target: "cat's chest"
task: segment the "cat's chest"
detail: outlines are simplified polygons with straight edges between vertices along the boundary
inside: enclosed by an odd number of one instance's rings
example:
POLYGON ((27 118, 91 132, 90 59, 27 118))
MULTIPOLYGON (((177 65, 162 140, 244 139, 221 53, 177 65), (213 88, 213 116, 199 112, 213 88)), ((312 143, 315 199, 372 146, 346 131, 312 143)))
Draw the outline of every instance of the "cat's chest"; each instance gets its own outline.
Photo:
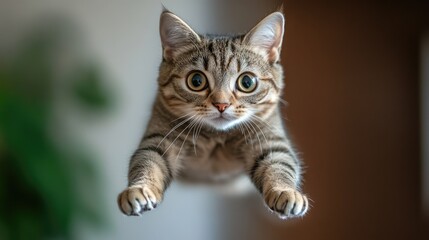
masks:
POLYGON ((212 138, 210 139, 205 139, 198 142, 195 146, 191 146, 191 149, 188 149, 187 153, 182 160, 184 174, 191 178, 195 178, 205 180, 221 180, 241 173, 244 169, 244 165, 234 148, 235 147, 231 145, 223 138, 212 138))
POLYGON ((190 152, 188 151, 187 157, 188 161, 206 163, 211 163, 213 164, 220 161, 226 160, 233 161, 234 157, 235 157, 231 150, 231 146, 226 145, 226 140, 222 138, 213 138, 209 139, 205 139, 200 141, 196 143, 194 147, 190 152))

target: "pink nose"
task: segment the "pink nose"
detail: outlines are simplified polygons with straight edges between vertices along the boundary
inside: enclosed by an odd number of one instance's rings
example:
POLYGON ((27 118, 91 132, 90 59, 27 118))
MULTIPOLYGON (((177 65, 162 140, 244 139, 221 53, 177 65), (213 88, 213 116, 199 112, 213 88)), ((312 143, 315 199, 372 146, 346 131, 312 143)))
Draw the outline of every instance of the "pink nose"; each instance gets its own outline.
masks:
POLYGON ((231 105, 228 103, 213 103, 213 104, 218 110, 218 111, 222 113, 223 112, 227 109, 225 108, 227 108, 231 105))

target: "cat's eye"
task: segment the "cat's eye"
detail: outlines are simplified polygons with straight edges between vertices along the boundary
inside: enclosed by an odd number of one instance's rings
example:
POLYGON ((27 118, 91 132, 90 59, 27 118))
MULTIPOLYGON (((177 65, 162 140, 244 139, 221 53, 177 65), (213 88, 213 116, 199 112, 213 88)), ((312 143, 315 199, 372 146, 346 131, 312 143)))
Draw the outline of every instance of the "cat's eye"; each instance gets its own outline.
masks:
POLYGON ((238 90, 243 91, 241 92, 249 93, 255 90, 257 86, 257 80, 255 76, 253 74, 249 73, 245 73, 240 75, 237 81, 237 86, 238 90))
POLYGON ((207 79, 205 75, 201 72, 199 71, 195 71, 188 75, 187 80, 187 85, 191 90, 196 91, 201 91, 207 88, 208 84, 207 83, 207 79))

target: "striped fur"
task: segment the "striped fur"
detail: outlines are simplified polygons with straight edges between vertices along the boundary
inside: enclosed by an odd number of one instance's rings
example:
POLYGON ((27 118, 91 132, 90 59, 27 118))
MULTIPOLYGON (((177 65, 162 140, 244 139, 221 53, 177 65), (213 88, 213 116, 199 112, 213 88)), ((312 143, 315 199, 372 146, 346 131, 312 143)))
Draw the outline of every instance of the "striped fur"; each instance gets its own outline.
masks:
POLYGON ((163 49, 163 57, 158 78, 159 90, 153 109, 152 116, 143 139, 131 159, 129 167, 129 187, 118 196, 118 203, 122 212, 127 215, 138 215, 157 206, 162 201, 163 193, 173 179, 183 179, 208 182, 228 180, 244 173, 248 175, 262 195, 268 207, 283 218, 305 215, 308 208, 308 199, 299 190, 301 175, 301 165, 294 152, 284 130, 278 104, 284 87, 282 67, 279 62, 279 57, 283 34, 284 20, 282 13, 276 12, 268 16, 245 35, 227 36, 197 35, 186 23, 170 12, 162 12, 160 28, 163 49), (256 77, 256 89, 250 93, 240 91, 237 82, 241 74, 249 74, 256 77), (187 80, 196 70, 206 78, 207 87, 197 91, 192 90, 187 80), (218 107, 225 106, 224 112, 218 107))

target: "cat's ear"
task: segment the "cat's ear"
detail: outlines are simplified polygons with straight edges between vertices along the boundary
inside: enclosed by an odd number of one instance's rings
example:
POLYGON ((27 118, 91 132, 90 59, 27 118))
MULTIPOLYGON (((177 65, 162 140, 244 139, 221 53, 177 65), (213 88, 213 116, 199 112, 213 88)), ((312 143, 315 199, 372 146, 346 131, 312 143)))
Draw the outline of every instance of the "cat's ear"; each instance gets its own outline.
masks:
POLYGON ((248 45, 255 49, 258 53, 262 54, 269 62, 275 62, 279 61, 282 42, 284 31, 285 20, 283 14, 280 12, 274 12, 262 20, 251 30, 244 36, 243 42, 248 45))
POLYGON ((160 32, 161 40, 163 51, 163 59, 168 60, 174 59, 174 57, 185 47, 194 43, 201 41, 199 35, 194 31, 181 19, 179 17, 168 11, 164 10, 161 15, 160 20, 160 32))

